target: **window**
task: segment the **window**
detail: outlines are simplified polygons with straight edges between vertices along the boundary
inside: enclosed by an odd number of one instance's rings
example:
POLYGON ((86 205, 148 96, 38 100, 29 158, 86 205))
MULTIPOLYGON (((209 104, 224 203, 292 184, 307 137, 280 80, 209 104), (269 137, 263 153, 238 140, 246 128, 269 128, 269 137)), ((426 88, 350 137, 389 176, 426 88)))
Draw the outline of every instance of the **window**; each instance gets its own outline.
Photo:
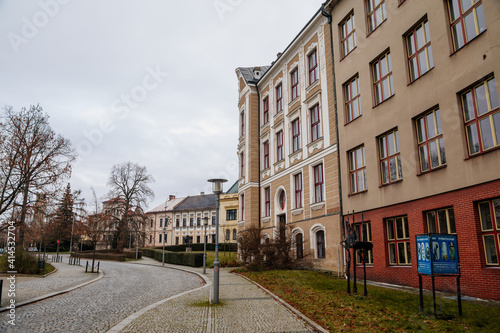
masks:
POLYGON ((228 228, 226 231, 226 235, 225 240, 228 241, 230 240, 230 231, 228 228))
POLYGON ((276 135, 276 146, 277 150, 276 151, 277 153, 276 158, 277 156, 277 161, 280 161, 284 159, 284 155, 283 138, 283 131, 279 131, 276 135))
POLYGON ((394 95, 394 87, 393 83, 392 72, 391 58, 390 51, 384 54, 374 62, 372 64, 372 72, 374 81, 374 85, 375 103, 377 105, 394 95))
POLYGON ((153 228, 153 221, 151 218, 150 223, 150 227, 153 228))
POLYGON ((159 234, 159 243, 162 243, 162 234, 159 234))
POLYGON ((244 154, 242 151, 240 154, 240 178, 243 178, 245 174, 244 163, 244 154))
POLYGON ((180 220, 178 217, 176 220, 176 227, 180 227, 180 220))
POLYGON ((201 217, 197 217, 197 226, 201 226, 201 217))
POLYGON ((270 187, 266 187, 265 189, 264 187, 264 198, 265 202, 264 209, 264 217, 269 217, 270 215, 270 207, 271 209, 270 200, 270 187))
POLYGON ((160 227, 159 225, 160 229, 163 225, 163 220, 164 219, 160 218, 160 227))
POLYGON ((324 201, 323 200, 323 190, 324 186, 323 175, 323 163, 313 167, 314 175, 314 183, 315 203, 324 201))
POLYGON ((303 257, 303 237, 302 233, 297 233, 295 236, 295 241, 296 255, 296 259, 302 259, 303 257))
POLYGON ((461 48, 479 34, 486 30, 486 26, 482 4, 482 0, 448 0, 451 29, 454 47, 455 51, 461 48))
POLYGON ((152 243, 152 236, 154 235, 150 235, 149 239, 149 243, 152 243))
POLYGON ((278 197, 279 208, 282 210, 284 210, 286 205, 286 196, 285 191, 281 190, 278 197))
POLYGON ((237 230, 235 229, 233 229, 233 240, 236 240, 237 238, 237 230))
POLYGON ((426 212, 427 225, 429 233, 442 234, 456 234, 455 220, 454 215, 453 208, 448 208, 444 209, 440 209, 426 212))
POLYGON ((350 151, 349 152, 350 174, 350 178, 351 194, 358 193, 367 190, 366 173, 366 166, 365 159, 364 146, 362 146, 350 151))
POLYGON ((391 218, 386 220, 387 234, 388 247, 389 255, 389 265, 411 265, 411 253, 409 237, 408 221, 406 216, 402 217, 391 218))
POLYGON ((268 123, 269 119, 269 99, 267 96, 263 101, 263 124, 264 124, 268 123))
POLYGON ((356 37, 355 26, 354 13, 352 13, 340 24, 341 36, 341 41, 342 57, 344 57, 350 53, 356 46, 356 37))
POLYGON ((244 136, 245 134, 245 114, 246 113, 242 112, 240 114, 240 136, 244 136))
POLYGON ((423 172, 431 170, 446 164, 446 159, 440 117, 440 110, 437 108, 416 119, 416 125, 418 146, 420 163, 420 171, 423 172))
POLYGON ((190 225, 191 227, 194 226, 194 218, 191 217, 190 220, 190 225))
POLYGON ((183 218, 183 227, 186 227, 187 223, 186 225, 186 218, 183 218))
POLYGON ((197 243, 200 243, 201 239, 201 237, 199 236, 197 236, 197 243))
POLYGON ((299 174, 294 175, 294 180, 295 200, 295 208, 301 208, 303 207, 302 200, 302 173, 297 173, 299 174))
POLYGON ((367 6, 369 34, 372 32, 387 19, 386 15, 385 0, 366 0, 367 6))
POLYGON ((316 242, 317 258, 325 258, 325 234, 323 230, 320 230, 316 232, 316 242))
POLYGON ((276 113, 278 113, 283 110, 282 90, 282 84, 280 83, 276 88, 276 113))
POLYGON ((237 209, 230 209, 226 211, 226 220, 236 220, 237 218, 237 209))
POLYGON ((245 197, 243 193, 240 197, 241 209, 240 208, 241 214, 241 221, 244 221, 245 215, 245 197))
POLYGON ((432 47, 431 45, 428 21, 427 19, 418 24, 406 37, 408 55, 409 67, 411 81, 415 80, 434 67, 432 52, 432 47))
POLYGON ((212 225, 216 225, 216 217, 214 214, 212 217, 212 225))
POLYGON ((269 152, 269 143, 267 140, 263 145, 263 152, 264 156, 263 161, 264 165, 264 169, 266 169, 270 167, 269 152))
POLYGON ((309 85, 310 85, 315 82, 318 78, 318 72, 317 55, 317 51, 315 50, 309 54, 308 57, 309 80, 309 85))
MULTIPOLYGON (((371 229, 371 222, 362 222, 364 223, 359 223, 354 226, 357 236, 358 240, 364 242, 372 242, 371 229)), ((362 256, 364 256, 365 264, 373 264, 373 250, 368 250, 365 255, 361 249, 357 253, 357 262, 356 260, 357 265, 362 265, 362 256)))
POLYGON ((482 82, 476 86, 462 94, 462 106, 464 115, 465 129, 468 141, 469 155, 474 155, 499 146, 500 144, 500 122, 499 101, 496 88, 495 79, 494 77, 482 82))
POLYGON ((321 137, 320 118, 319 110, 319 106, 318 104, 316 105, 310 109, 311 121, 311 142, 315 141, 321 137))
POLYGON ((179 237, 176 237, 175 240, 175 245, 179 245, 179 237))
POLYGON ((291 122, 292 128, 292 146, 293 152, 294 152, 298 151, 301 147, 300 142, 300 123, 298 118, 291 122))
POLYGON ((495 199, 493 200, 485 201, 479 203, 479 210, 483 242, 485 254, 486 265, 499 266, 500 246, 500 199, 495 199))
POLYGON ((291 77, 291 99, 292 101, 299 96, 298 74, 298 68, 297 68, 293 70, 290 75, 291 77))
POLYGON ((380 162, 382 179, 382 184, 388 184, 402 179, 403 178, 401 161, 399 147, 399 142, 398 131, 397 129, 379 137, 380 162))
POLYGON ((344 85, 345 101, 346 122, 349 122, 362 115, 360 97, 359 80, 359 76, 357 76, 351 80, 344 85))

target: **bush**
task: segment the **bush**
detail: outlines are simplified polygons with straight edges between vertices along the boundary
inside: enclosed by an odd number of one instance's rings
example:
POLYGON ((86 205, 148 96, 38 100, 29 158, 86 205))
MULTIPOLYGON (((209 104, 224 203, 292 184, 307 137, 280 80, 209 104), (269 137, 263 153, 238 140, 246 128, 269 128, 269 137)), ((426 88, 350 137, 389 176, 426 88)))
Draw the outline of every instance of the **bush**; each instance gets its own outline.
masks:
MULTIPOLYGON (((169 252, 165 251, 165 262, 167 263, 186 266, 197 267, 201 267, 203 264, 203 253, 179 252, 169 252)), ((158 249, 143 248, 142 250, 144 256, 150 257, 159 261, 162 261, 162 255, 163 251, 158 249)))
MULTIPOLYGON (((122 261, 126 261, 127 256, 125 254, 111 253, 96 253, 95 255, 95 259, 106 260, 122 261)), ((87 252, 87 251, 83 253, 82 252, 78 253, 78 257, 85 259, 92 259, 93 257, 93 253, 91 252, 87 252)), ((134 254, 134 259, 135 257, 135 252, 134 254)))
MULTIPOLYGON (((237 243, 219 243, 219 252, 225 251, 230 252, 237 252, 237 243)), ((187 247, 186 243, 185 244, 177 245, 165 246, 165 251, 178 252, 185 252, 187 247)), ((204 251, 204 243, 196 243, 191 245, 192 251, 204 251)), ((215 243, 206 243, 207 251, 215 251, 215 243)), ((158 246, 153 249, 163 249, 163 246, 158 246)))
POLYGON ((15 252, 15 259, 14 263, 15 267, 14 269, 10 269, 7 255, 4 254, 0 263, 0 271, 5 272, 15 270, 19 274, 38 274, 39 272, 38 260, 35 255, 25 251, 18 247, 15 252))

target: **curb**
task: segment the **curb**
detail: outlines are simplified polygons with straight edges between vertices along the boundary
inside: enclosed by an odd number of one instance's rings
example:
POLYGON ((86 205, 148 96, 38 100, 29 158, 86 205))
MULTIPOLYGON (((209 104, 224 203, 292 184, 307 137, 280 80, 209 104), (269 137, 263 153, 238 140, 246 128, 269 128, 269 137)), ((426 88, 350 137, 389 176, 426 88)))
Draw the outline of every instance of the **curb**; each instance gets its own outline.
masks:
MULTIPOLYGON (((37 297, 36 298, 25 301, 15 304, 15 308, 17 308, 30 304, 49 298, 59 295, 67 293, 76 289, 80 288, 97 281, 103 278, 104 276, 104 272, 103 274, 102 270, 98 277, 92 280, 83 283, 73 287, 60 291, 58 291, 37 297)), ((0 313, 3 312, 10 310, 7 306, 0 308, 0 313)))
POLYGON ((111 333, 115 333, 119 332, 136 319, 148 311, 160 305, 169 301, 190 293, 206 288, 210 287, 213 283, 206 277, 200 273, 180 268, 173 267, 167 266, 142 263, 134 263, 140 265, 144 265, 156 267, 161 267, 169 269, 174 269, 194 274, 201 278, 205 283, 204 285, 195 289, 186 291, 176 295, 171 296, 167 298, 156 302, 134 313, 123 320, 111 328, 106 332, 111 333))
POLYGON ((283 305, 290 311, 296 315, 314 329, 315 331, 323 333, 328 333, 331 332, 321 326, 293 307, 278 296, 273 293, 261 285, 245 276, 237 273, 230 273, 239 276, 254 284, 272 297, 277 301, 283 305))

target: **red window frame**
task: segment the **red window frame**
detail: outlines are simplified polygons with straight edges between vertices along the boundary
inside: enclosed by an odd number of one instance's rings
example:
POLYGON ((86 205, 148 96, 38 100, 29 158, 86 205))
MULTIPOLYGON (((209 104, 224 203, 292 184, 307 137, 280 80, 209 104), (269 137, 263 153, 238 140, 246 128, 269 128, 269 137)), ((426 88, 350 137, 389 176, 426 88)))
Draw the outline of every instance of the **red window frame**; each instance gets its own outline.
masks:
POLYGON ((345 105, 346 119, 346 123, 350 122, 362 115, 361 106, 360 96, 359 81, 359 77, 357 74, 354 78, 345 84, 344 83, 345 105))
POLYGON ((245 113, 243 112, 241 112, 240 117, 240 136, 244 136, 245 134, 245 113))
POLYGON ((368 23, 367 25, 369 33, 373 32, 376 28, 382 24, 387 18, 385 4, 385 0, 367 0, 366 2, 367 8, 367 19, 368 23), (378 5, 377 1, 379 1, 378 5))
POLYGON ((412 29, 406 36, 406 41, 408 61, 408 67, 411 83, 434 67, 428 20, 426 19, 412 29))
POLYGON ((456 234, 456 226, 453 207, 449 207, 425 212, 425 215, 427 223, 427 229, 428 233, 441 234, 456 234))
POLYGON ((298 118, 291 122, 292 128, 292 148, 293 152, 295 152, 299 150, 301 148, 300 143, 300 123, 298 118))
POLYGON ((499 266, 500 264, 500 198, 490 200, 484 201, 478 203, 478 208, 480 220, 485 259, 486 266, 499 266))
POLYGON ((379 144, 379 153, 381 173, 381 179, 383 185, 392 183, 401 180, 403 177, 401 160, 399 146, 399 141, 398 130, 396 129, 386 133, 378 138, 379 144), (390 172, 395 171, 395 177, 393 177, 394 173, 390 172))
POLYGON ((315 141, 321 137, 320 124, 321 126, 319 108, 319 104, 314 105, 310 110, 311 120, 311 142, 315 141))
POLYGON ((297 68, 293 70, 290 75, 291 79, 291 99, 292 101, 299 96, 298 74, 298 68, 297 68))
POLYGON ((270 167, 269 152, 269 143, 267 140, 263 145, 263 152, 264 156, 263 157, 264 169, 266 169, 270 167))
POLYGON ((271 206, 270 203, 270 187, 266 187, 265 189, 264 187, 264 198, 265 202, 264 209, 264 217, 269 217, 270 215, 271 206))
POLYGON ((407 216, 398 216, 400 217, 389 218, 385 220, 386 228, 388 259, 389 265, 402 266, 411 266, 411 258, 410 237, 409 233, 408 220, 407 216))
POLYGON ((484 31, 486 30, 486 24, 484 20, 484 13, 482 5, 482 0, 478 0, 475 4, 470 3, 470 8, 462 8, 463 2, 454 0, 448 0, 448 12, 450 20, 450 28, 452 36, 454 49, 456 51, 461 48, 484 31))
POLYGON ((461 94, 462 106, 464 121, 465 131, 467 139, 468 145, 469 156, 478 155, 493 149, 500 147, 500 143, 498 139, 500 136, 500 112, 498 95, 494 76, 480 82, 461 94))
POLYGON ((279 206, 281 210, 284 210, 286 205, 286 194, 284 190, 281 190, 279 193, 278 198, 279 206))
POLYGON ((302 208, 302 173, 297 173, 299 174, 294 175, 294 181, 295 199, 295 208, 302 208))
POLYGON ((280 83, 276 88, 276 113, 278 113, 282 111, 283 109, 282 90, 282 84, 280 83))
POLYGON ((245 173, 244 164, 244 154, 242 151, 240 154, 240 178, 243 178, 245 173))
POLYGON ((241 206, 241 221, 244 221, 245 213, 245 197, 243 193, 240 198, 241 206))
POLYGON ((315 199, 315 203, 322 202, 323 200, 324 182, 323 169, 323 165, 322 163, 313 167, 314 175, 314 179, 315 199))
POLYGON ((315 50, 311 52, 308 56, 308 61, 309 81, 309 85, 310 85, 315 82, 318 78, 318 70, 317 55, 317 51, 315 48, 315 50))
POLYGON ((263 101, 263 124, 267 124, 269 120, 269 99, 267 96, 263 101))
POLYGON ((356 46, 356 38, 355 25, 354 12, 352 12, 340 23, 341 39, 341 43, 342 57, 346 57, 356 46))
POLYGON ((277 157, 277 161, 280 161, 284 159, 284 155, 283 138, 283 131, 280 131, 276 133, 276 147, 277 157))
POLYGON ((440 112, 439 107, 433 110, 416 119, 415 123, 416 125, 416 133, 417 137, 420 166, 420 172, 427 172, 446 165, 446 160, 440 116, 440 112))
POLYGON ((372 72, 374 89, 374 93, 375 105, 377 105, 388 99, 394 95, 394 87, 392 75, 391 55, 389 50, 372 63, 372 72))
POLYGON ((349 151, 349 162, 350 178, 350 182, 351 194, 362 192, 367 190, 366 177, 366 163, 364 150, 364 146, 361 146, 349 151))

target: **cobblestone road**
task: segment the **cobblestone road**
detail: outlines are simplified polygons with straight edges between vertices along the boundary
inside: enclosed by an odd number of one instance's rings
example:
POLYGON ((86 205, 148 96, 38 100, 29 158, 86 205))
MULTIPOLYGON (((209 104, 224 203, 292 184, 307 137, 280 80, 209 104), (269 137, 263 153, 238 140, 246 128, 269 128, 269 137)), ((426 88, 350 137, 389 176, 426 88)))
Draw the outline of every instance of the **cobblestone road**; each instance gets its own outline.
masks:
POLYGON ((202 280, 196 275, 176 270, 150 266, 125 263, 107 262, 101 262, 101 267, 105 274, 104 278, 96 282, 71 292, 16 309, 16 327, 7 324, 7 313, 0 313, 0 332, 104 332, 133 313, 151 304, 176 294, 202 286, 202 280))

